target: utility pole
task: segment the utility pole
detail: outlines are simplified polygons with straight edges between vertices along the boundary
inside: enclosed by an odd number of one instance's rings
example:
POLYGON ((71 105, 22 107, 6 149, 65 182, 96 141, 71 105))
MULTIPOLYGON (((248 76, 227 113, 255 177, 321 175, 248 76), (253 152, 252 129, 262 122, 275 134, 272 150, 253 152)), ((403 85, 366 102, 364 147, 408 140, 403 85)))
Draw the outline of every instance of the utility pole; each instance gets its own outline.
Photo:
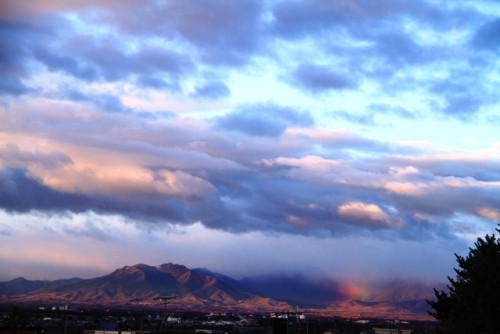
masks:
POLYGON ((170 300, 178 298, 179 297, 172 294, 171 296, 158 296, 153 298, 153 300, 158 301, 163 301, 164 303, 164 315, 162 323, 160 329, 160 331, 164 332, 164 327, 166 330, 167 314, 167 304, 168 300, 170 300))

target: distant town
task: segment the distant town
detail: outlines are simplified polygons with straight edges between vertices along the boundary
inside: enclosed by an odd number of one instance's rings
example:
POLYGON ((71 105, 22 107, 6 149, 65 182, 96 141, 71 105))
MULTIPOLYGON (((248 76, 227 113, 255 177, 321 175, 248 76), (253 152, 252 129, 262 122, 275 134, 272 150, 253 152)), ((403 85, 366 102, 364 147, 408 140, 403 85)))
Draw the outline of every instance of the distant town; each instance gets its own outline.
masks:
POLYGON ((392 334, 402 334, 437 333, 438 323, 429 321, 405 321, 397 319, 377 319, 330 317, 306 314, 302 312, 290 311, 253 313, 193 312, 179 312, 171 311, 165 312, 161 308, 147 309, 105 308, 101 307, 89 308, 83 308, 70 305, 24 306, 9 305, 0 307, 0 334, 162 334, 285 334, 379 334, 383 333, 392 334))

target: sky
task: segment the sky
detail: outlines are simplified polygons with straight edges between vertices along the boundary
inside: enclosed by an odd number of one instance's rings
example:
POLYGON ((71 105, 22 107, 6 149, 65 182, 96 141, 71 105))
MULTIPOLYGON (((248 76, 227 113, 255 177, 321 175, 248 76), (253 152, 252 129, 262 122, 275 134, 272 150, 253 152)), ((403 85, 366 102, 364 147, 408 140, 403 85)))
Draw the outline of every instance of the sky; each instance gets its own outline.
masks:
POLYGON ((207 0, 122 1, 2 0, 0 10, 0 281, 22 276, 31 279, 88 278, 106 274, 119 267, 141 263, 156 265, 173 261, 191 268, 202 267, 237 278, 274 274, 376 281, 399 279, 443 283, 456 265, 454 253, 465 254, 477 238, 494 232, 500 220, 500 6, 496 1, 369 0, 307 1, 207 0))

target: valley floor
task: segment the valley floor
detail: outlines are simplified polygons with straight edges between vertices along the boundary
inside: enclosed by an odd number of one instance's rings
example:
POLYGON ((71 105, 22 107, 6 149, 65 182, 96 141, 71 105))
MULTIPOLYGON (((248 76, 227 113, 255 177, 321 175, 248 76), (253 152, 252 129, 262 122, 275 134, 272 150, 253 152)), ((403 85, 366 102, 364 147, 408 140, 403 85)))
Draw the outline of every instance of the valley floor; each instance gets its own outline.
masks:
POLYGON ((12 306, 0 308, 0 334, 159 334, 163 333, 168 334, 339 334, 382 333, 381 328, 386 328, 385 333, 436 333, 438 324, 434 322, 408 322, 379 319, 351 319, 332 317, 316 317, 285 313, 271 315, 266 313, 256 314, 232 314, 189 312, 170 312, 166 314, 157 310, 91 309, 70 310, 66 309, 41 308, 12 306))

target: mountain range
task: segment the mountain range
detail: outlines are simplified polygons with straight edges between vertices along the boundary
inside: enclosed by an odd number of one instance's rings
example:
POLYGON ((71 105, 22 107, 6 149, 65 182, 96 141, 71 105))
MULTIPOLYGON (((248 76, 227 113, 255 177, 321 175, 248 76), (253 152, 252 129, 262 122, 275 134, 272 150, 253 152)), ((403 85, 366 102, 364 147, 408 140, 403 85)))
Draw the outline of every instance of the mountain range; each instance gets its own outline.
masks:
POLYGON ((153 299, 159 296, 177 296, 168 301, 168 308, 173 310, 269 312, 281 310, 294 310, 299 306, 304 311, 319 314, 352 317, 376 317, 418 319, 428 319, 425 299, 432 298, 432 287, 417 282, 395 281, 379 284, 366 284, 340 283, 329 279, 315 281, 302 276, 266 276, 246 278, 238 280, 203 268, 190 269, 183 265, 168 263, 155 266, 138 264, 117 269, 109 274, 100 277, 89 279, 74 278, 49 281, 42 281, 19 278, 0 283, 0 304, 13 303, 36 304, 66 304, 104 306, 151 307, 164 307, 163 303, 153 299))

